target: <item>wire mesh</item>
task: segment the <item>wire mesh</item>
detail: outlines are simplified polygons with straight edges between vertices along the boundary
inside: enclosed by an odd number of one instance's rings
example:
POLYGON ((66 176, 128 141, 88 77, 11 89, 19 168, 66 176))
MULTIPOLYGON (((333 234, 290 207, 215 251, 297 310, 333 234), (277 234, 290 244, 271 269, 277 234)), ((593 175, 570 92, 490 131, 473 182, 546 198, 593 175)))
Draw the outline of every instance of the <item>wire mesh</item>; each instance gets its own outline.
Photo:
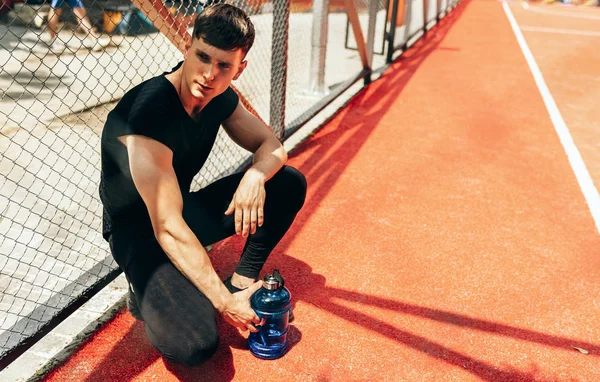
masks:
MULTIPOLYGON (((85 0, 78 4, 73 0, 62 5, 62 14, 58 14, 50 4, 40 0, 17 3, 6 0, 0 12, 0 360, 37 333, 71 303, 118 269, 101 234, 102 207, 98 195, 100 172, 100 136, 107 115, 126 92, 134 86, 175 66, 183 55, 156 26, 157 20, 151 20, 128 0, 85 0)), ((327 96, 327 92, 320 94, 306 94, 312 77, 309 71, 314 38, 311 34, 315 11, 312 0, 286 0, 276 4, 266 0, 231 0, 250 15, 256 30, 255 44, 248 54, 248 67, 234 85, 263 121, 282 121, 273 131, 282 138, 298 118, 327 96), (287 61, 272 56, 287 52, 287 61), (289 8, 276 8, 283 3, 289 8)), ((363 70, 357 50, 346 49, 344 40, 347 17, 341 0, 330 0, 326 31, 321 40, 326 57, 322 70, 326 89, 331 90, 363 70)), ((196 190, 221 177, 237 170, 249 160, 251 154, 236 146, 221 129, 207 162, 192 183, 192 190, 196 190)), ((194 17, 205 4, 195 0, 156 0, 191 33, 194 17)), ((357 0, 364 35, 368 0, 357 0)), ((380 3, 377 29, 383 38, 385 7, 380 3)), ((373 65, 384 65, 382 56, 373 65)))
MULTIPOLYGON (((2 355, 32 336, 75 298, 79 296, 116 267, 100 235, 101 209, 97 192, 100 162, 99 143, 100 132, 107 113, 128 88, 157 73, 166 63, 175 64, 177 51, 160 35, 148 33, 142 36, 121 36, 111 39, 77 31, 84 26, 73 21, 73 15, 65 13, 54 40, 50 39, 47 22, 51 7, 47 4, 19 4, 4 16, 0 31, 1 70, 0 77, 1 98, 0 129, 0 281, 0 346, 2 355), (98 43, 107 43, 106 49, 98 51, 98 43)), ((96 3, 86 4, 89 19, 98 24, 96 3)))
MULTIPOLYGON (((56 27, 56 36, 52 38, 48 21, 57 16, 49 4, 16 4, 0 25, 1 87, 0 140, 0 303, 0 356, 35 334, 58 312, 117 267, 100 235, 102 211, 97 192, 100 175, 100 135, 106 116, 126 91, 139 83, 173 67, 183 56, 129 1, 85 1, 89 26, 94 25, 95 31, 86 30, 86 21, 77 20, 71 8, 64 5, 61 22, 56 27)), ((210 159, 193 185, 198 188, 240 166, 248 157, 221 132, 210 159)), ((250 97, 250 102, 259 106, 268 101, 269 89, 260 76, 252 72, 241 86, 247 94, 268 95, 264 97, 250 97)), ((165 2, 166 9, 189 26, 201 4, 192 2, 165 2)), ((256 62, 267 61, 271 48, 261 47, 252 51, 256 62)), ((254 20, 259 33, 269 20, 254 20)), ((246 2, 242 6, 251 14, 256 14, 256 8, 246 2)))
MULTIPOLYGON (((63 3, 60 23, 50 24, 58 15, 48 3, 14 4, 10 12, 4 15, 0 24, 1 73, 0 156, 0 312, 0 357, 33 335, 64 307, 117 267, 101 237, 102 211, 97 192, 100 175, 100 135, 106 116, 126 91, 143 81, 172 68, 183 56, 154 25, 151 21, 127 0, 84 1, 88 19, 79 19, 73 8, 63 3)), ((269 121, 273 4, 261 0, 251 1, 237 0, 231 2, 250 14, 257 32, 256 44, 248 54, 249 68, 235 85, 263 120, 269 121)), ((198 189, 220 177, 236 170, 249 158, 249 154, 232 142, 221 130, 206 164, 194 180, 192 190, 198 189)), ((184 0, 163 2, 170 13, 190 29, 195 15, 204 4, 184 0)))

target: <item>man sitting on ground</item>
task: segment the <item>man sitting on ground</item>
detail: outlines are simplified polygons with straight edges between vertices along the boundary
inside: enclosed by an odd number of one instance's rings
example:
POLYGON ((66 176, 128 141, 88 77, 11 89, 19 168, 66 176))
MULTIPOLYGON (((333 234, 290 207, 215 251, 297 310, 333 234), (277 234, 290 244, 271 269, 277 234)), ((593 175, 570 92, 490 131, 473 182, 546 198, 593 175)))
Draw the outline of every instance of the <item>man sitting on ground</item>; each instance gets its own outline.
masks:
POLYGON ((229 84, 241 75, 247 64, 245 57, 253 43, 255 34, 251 20, 242 10, 227 4, 214 4, 204 9, 195 20, 192 40, 187 42, 183 61, 170 72, 153 78, 129 90, 107 118, 101 139, 102 171, 100 194, 104 207, 103 235, 109 242, 112 254, 130 282, 130 312, 145 322, 146 337, 168 360, 187 365, 197 365, 210 357, 216 351, 219 340, 216 322, 216 311, 228 322, 241 329, 255 331, 259 320, 249 303, 250 296, 263 284, 257 278, 268 256, 287 231, 303 205, 306 193, 306 179, 295 169, 285 165, 287 155, 280 142, 263 123, 244 108, 229 84), (223 178, 196 192, 189 192, 192 180, 204 164, 212 148, 221 124, 233 141, 254 154, 252 166, 246 171, 223 178), (234 273, 223 282, 216 273, 204 247, 235 234, 248 238, 234 273))

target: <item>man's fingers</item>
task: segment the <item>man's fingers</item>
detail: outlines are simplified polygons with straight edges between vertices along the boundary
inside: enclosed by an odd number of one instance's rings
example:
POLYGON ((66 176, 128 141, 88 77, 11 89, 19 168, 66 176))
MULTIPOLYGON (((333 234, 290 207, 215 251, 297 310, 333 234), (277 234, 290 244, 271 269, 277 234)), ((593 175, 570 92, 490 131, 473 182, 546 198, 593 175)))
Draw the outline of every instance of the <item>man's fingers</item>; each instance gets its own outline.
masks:
POLYGON ((235 224, 235 229, 237 234, 239 234, 242 232, 242 228, 243 212, 241 208, 235 208, 235 220, 234 218, 235 224))
POLYGON ((262 204, 261 203, 258 207, 257 212, 257 223, 258 227, 262 227, 262 226, 264 222, 264 208, 262 204))
POLYGON ((253 234, 256 232, 257 224, 257 210, 256 208, 252 208, 250 212, 250 233, 253 234))
POLYGON ((226 322, 232 326, 242 330, 244 329, 244 327, 241 323, 237 322, 227 315, 225 315, 223 316, 226 322))
POLYGON ((264 206, 266 199, 266 191, 263 186, 261 190, 260 196, 259 198, 257 215, 258 225, 261 228, 264 223, 264 206))
POLYGON ((256 325, 263 325, 265 320, 264 318, 260 318, 256 315, 252 318, 251 322, 256 325))
POLYGON ((230 203, 227 209, 224 214, 227 215, 229 215, 236 209, 234 208, 235 204, 235 196, 230 203))
POLYGON ((248 208, 244 208, 243 213, 242 233, 242 236, 245 237, 247 236, 250 228, 250 215, 251 217, 250 211, 248 208))
POLYGON ((261 279, 250 286, 246 289, 243 291, 247 293, 248 299, 256 292, 256 291, 262 287, 263 283, 263 282, 261 279))
POLYGON ((257 317, 253 318, 248 321, 237 316, 224 315, 224 317, 225 321, 229 323, 231 325, 243 331, 248 329, 250 327, 248 326, 253 326, 253 323, 260 324, 261 324, 262 321, 257 317))
POLYGON ((265 321, 260 319, 257 317, 254 318, 250 321, 245 323, 242 321, 237 321, 231 318, 232 317, 227 317, 226 320, 229 324, 235 327, 242 332, 246 330, 250 330, 252 332, 256 332, 260 329, 257 328, 258 325, 263 325, 265 321))

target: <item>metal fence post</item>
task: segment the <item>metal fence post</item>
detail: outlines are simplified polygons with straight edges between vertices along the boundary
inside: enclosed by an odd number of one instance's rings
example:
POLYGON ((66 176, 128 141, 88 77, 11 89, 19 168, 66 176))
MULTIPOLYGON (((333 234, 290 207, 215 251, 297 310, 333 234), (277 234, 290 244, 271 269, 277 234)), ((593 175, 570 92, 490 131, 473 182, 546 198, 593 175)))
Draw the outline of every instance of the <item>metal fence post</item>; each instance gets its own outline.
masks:
POLYGON ((428 20, 428 11, 429 7, 428 0, 423 0, 423 5, 422 9, 423 13, 423 21, 424 19, 423 28, 423 33, 426 34, 428 30, 427 28, 428 20))
POLYGON ((314 0, 313 5, 313 19, 312 28, 311 51, 311 63, 309 75, 309 81, 308 88, 306 92, 308 95, 321 97, 328 94, 329 90, 325 83, 326 50, 328 37, 329 0, 314 0))
POLYGON ((388 46, 387 57, 386 62, 389 64, 393 62, 392 58, 394 53, 395 47, 394 43, 396 31, 396 21, 398 13, 398 0, 393 0, 392 9, 392 14, 390 24, 390 31, 388 37, 388 46))
POLYGON ((271 129, 275 132, 278 137, 282 137, 285 127, 285 112, 286 94, 287 72, 288 42, 290 0, 274 0, 273 17, 272 40, 271 63, 270 117, 270 123, 271 129))
MULTIPOLYGON (((367 40, 366 45, 368 60, 372 67, 374 50, 375 31, 377 14, 379 9, 379 0, 370 0, 369 5, 369 13, 367 35, 367 40)), ((371 72, 365 78, 365 84, 371 83, 371 72)))

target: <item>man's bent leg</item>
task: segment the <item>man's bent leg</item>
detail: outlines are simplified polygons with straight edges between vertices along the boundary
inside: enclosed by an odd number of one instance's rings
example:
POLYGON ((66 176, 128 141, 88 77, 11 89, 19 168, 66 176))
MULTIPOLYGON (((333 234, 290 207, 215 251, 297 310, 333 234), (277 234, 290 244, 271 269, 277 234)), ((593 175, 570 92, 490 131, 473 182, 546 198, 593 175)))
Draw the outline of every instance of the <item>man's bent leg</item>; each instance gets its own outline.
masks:
POLYGON ((157 266, 146 284, 146 288, 141 299, 140 309, 145 321, 146 333, 149 341, 170 361, 188 366, 196 366, 207 360, 216 352, 219 342, 219 336, 217 330, 215 310, 210 301, 173 266, 171 262, 167 261, 157 266))
MULTIPOLYGON (((293 167, 285 166, 265 184, 266 195, 263 227, 257 227, 255 234, 249 235, 239 263, 236 269, 236 274, 253 280, 258 278, 261 269, 273 249, 290 227, 297 213, 303 205, 306 193, 306 181, 303 175, 293 167)), ((197 192, 191 193, 184 197, 183 216, 187 223, 203 245, 209 245, 235 234, 234 215, 224 215, 241 180, 243 173, 237 173, 214 182, 197 192)), ((249 285, 236 285, 243 288, 249 285)), ((235 285, 235 273, 233 281, 235 285)))
MULTIPOLYGON (((152 235, 146 237, 116 229, 110 240, 111 249, 116 259, 132 259, 126 264, 120 264, 133 288, 145 324, 148 340, 167 358, 174 362, 190 366, 199 364, 210 357, 217 349, 219 340, 216 323, 216 313, 210 301, 186 278, 175 268, 152 235)), ((292 167, 286 166, 266 183, 265 223, 249 236, 236 271, 239 275, 256 279, 271 251, 286 233, 304 202, 306 191, 306 181, 303 175, 292 167)), ((209 245, 235 234, 233 215, 224 215, 243 174, 235 174, 218 181, 197 192, 184 196, 184 217, 203 245, 209 245)))
MULTIPOLYGON (((271 252, 287 232, 305 201, 307 185, 306 180, 302 173, 290 166, 285 166, 265 184, 266 196, 264 211, 264 224, 256 230, 254 234, 249 235, 240 260, 236 268, 235 274, 253 280, 257 278, 263 266, 271 252)), ((233 286, 248 286, 236 284, 235 276, 232 280, 233 286)))
POLYGON ((212 304, 191 282, 176 269, 153 238, 131 237, 132 242, 126 243, 127 239, 121 235, 116 246, 111 237, 111 247, 113 251, 134 251, 133 258, 125 267, 124 271, 133 289, 143 319, 148 340, 170 361, 189 366, 197 366, 212 356, 218 347, 219 339, 216 322, 216 314, 212 304))

